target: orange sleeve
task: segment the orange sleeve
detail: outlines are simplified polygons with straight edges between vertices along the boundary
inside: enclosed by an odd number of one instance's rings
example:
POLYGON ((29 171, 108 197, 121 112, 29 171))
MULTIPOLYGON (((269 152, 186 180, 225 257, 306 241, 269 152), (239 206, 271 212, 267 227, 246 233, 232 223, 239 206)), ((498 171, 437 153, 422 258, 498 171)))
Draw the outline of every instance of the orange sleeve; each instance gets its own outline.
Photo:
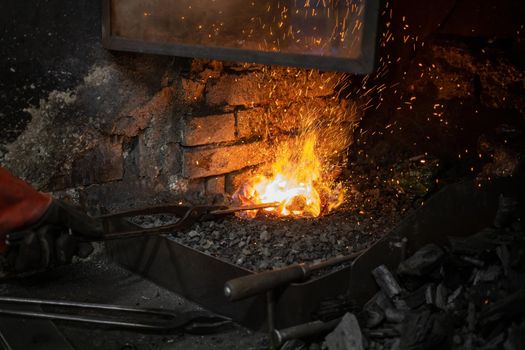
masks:
POLYGON ((0 252, 5 251, 4 238, 6 234, 12 231, 34 223, 45 213, 51 203, 52 199, 50 195, 38 191, 22 180, 13 176, 5 169, 0 166, 0 252))

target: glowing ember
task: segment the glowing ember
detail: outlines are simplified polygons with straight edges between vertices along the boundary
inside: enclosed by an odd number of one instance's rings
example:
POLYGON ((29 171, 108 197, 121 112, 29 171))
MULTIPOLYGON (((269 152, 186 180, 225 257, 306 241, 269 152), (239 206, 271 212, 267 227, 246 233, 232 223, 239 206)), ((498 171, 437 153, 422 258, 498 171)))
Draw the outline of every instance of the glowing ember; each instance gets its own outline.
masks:
MULTIPOLYGON (((317 217, 341 205, 344 198, 344 191, 341 185, 336 183, 323 173, 323 165, 316 151, 317 136, 314 132, 303 136, 291 142, 285 143, 276 151, 276 158, 271 167, 270 176, 257 175, 245 182, 234 194, 234 200, 240 201, 243 205, 276 202, 280 203, 280 207, 263 209, 268 212, 280 216, 317 217)), ((258 211, 254 210, 241 214, 251 218, 256 216, 258 211)))

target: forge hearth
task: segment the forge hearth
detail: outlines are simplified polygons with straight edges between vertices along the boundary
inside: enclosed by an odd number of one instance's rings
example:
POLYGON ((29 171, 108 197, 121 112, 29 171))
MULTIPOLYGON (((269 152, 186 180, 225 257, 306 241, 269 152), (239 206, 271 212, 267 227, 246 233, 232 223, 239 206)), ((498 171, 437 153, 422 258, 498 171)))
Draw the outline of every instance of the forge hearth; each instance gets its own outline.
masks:
MULTIPOLYGON (((521 197, 524 190, 518 182, 509 180, 484 183, 481 190, 469 182, 449 186, 437 194, 422 207, 404 220, 390 233, 377 241, 355 261, 338 269, 325 271, 308 282, 292 284, 283 290, 276 302, 275 326, 281 328, 304 323, 322 316, 324 302, 350 299, 352 307, 363 305, 378 288, 370 271, 381 264, 393 269, 407 256, 429 243, 444 244, 448 238, 442 232, 461 232, 460 238, 475 233, 491 224, 497 210, 501 194, 521 197)), ((242 324, 255 329, 264 328, 266 323, 266 297, 262 295, 231 304, 223 294, 224 282, 254 272, 221 259, 220 253, 198 250, 180 243, 181 232, 171 236, 108 242, 109 253, 122 265, 214 311, 231 317, 242 324)), ((252 247, 263 243, 263 239, 252 238, 252 247)))

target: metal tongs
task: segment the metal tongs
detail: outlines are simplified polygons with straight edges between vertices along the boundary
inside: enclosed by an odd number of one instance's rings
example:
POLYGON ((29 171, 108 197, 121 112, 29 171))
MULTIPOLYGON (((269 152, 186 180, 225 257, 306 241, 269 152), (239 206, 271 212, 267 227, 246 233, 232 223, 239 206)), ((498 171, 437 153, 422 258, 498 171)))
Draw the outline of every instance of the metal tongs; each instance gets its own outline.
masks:
POLYGON ((6 297, 0 297, 0 314, 11 316, 36 318, 57 321, 68 321, 86 323, 104 326, 151 331, 163 331, 182 330, 188 333, 199 334, 211 333, 231 323, 231 319, 202 311, 198 311, 183 313, 178 313, 169 310, 131 307, 118 305, 85 303, 77 302, 6 297), (47 308, 68 309, 69 313, 56 311, 52 312, 42 311, 41 307, 47 308))
POLYGON ((105 235, 99 240, 109 240, 120 239, 171 233, 188 228, 196 222, 215 220, 230 214, 238 212, 277 207, 280 203, 266 203, 261 204, 242 206, 219 206, 215 205, 209 206, 186 206, 180 205, 155 207, 143 209, 132 210, 100 217, 104 229, 105 235), (136 225, 131 224, 130 219, 137 216, 148 215, 154 215, 157 214, 170 214, 179 217, 178 221, 172 224, 150 228, 140 228, 136 225))
MULTIPOLYGON (((94 220, 100 225, 102 234, 90 235, 91 236, 79 235, 70 231, 70 234, 75 235, 79 240, 91 242, 132 238, 172 233, 189 228, 196 222, 214 220, 237 212, 278 207, 280 203, 265 203, 245 206, 225 206, 221 205, 199 206, 175 205, 161 206, 142 209, 136 209, 89 219, 94 220), (168 214, 179 218, 175 223, 149 228, 143 228, 131 222, 130 219, 138 216, 151 215, 157 214, 168 214)), ((23 240, 27 236, 27 232, 23 231, 9 233, 6 238, 6 243, 10 245, 15 245, 23 240)))

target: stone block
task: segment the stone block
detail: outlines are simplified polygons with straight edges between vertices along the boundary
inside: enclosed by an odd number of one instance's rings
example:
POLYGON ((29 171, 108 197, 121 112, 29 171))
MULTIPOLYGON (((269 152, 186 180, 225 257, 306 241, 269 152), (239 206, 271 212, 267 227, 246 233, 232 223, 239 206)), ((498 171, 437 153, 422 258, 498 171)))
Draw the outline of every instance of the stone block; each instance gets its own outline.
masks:
POLYGON ((232 194, 244 183, 249 179, 253 177, 255 174, 259 174, 264 173, 264 165, 260 166, 256 166, 244 169, 234 172, 230 173, 225 176, 225 190, 227 194, 232 194))
POLYGON ((251 106, 257 105, 262 103, 268 99, 268 92, 261 80, 261 75, 256 72, 243 75, 224 75, 219 78, 209 80, 206 87, 206 103, 210 105, 251 106))
POLYGON ((255 142, 255 143, 209 148, 202 147, 196 148, 185 148, 183 151, 183 176, 187 178, 196 178, 209 177, 229 173, 247 167, 259 164, 269 159, 269 151, 266 145, 262 142, 255 142))
POLYGON ((206 195, 223 194, 225 191, 225 176, 221 175, 222 176, 216 176, 206 179, 206 195))
POLYGON ((235 141, 235 118, 233 113, 227 114, 198 117, 187 117, 183 122, 183 137, 182 144, 185 146, 195 146, 215 143, 235 141))
POLYGON ((185 103, 196 103, 200 101, 203 97, 205 88, 205 84, 203 82, 197 81, 190 79, 183 78, 181 81, 181 86, 182 90, 181 93, 181 97, 185 103))
POLYGON ((266 111, 262 108, 253 108, 255 109, 243 110, 237 111, 236 115, 237 121, 237 136, 240 138, 247 138, 255 136, 262 136, 266 134, 267 130, 266 129, 267 117, 266 111))
POLYGON ((277 103, 282 102, 286 103, 304 98, 308 98, 325 97, 334 95, 341 80, 344 75, 340 73, 327 72, 323 73, 316 70, 310 70, 286 68, 271 68, 266 79, 269 81, 271 94, 270 96, 273 103, 277 103))

